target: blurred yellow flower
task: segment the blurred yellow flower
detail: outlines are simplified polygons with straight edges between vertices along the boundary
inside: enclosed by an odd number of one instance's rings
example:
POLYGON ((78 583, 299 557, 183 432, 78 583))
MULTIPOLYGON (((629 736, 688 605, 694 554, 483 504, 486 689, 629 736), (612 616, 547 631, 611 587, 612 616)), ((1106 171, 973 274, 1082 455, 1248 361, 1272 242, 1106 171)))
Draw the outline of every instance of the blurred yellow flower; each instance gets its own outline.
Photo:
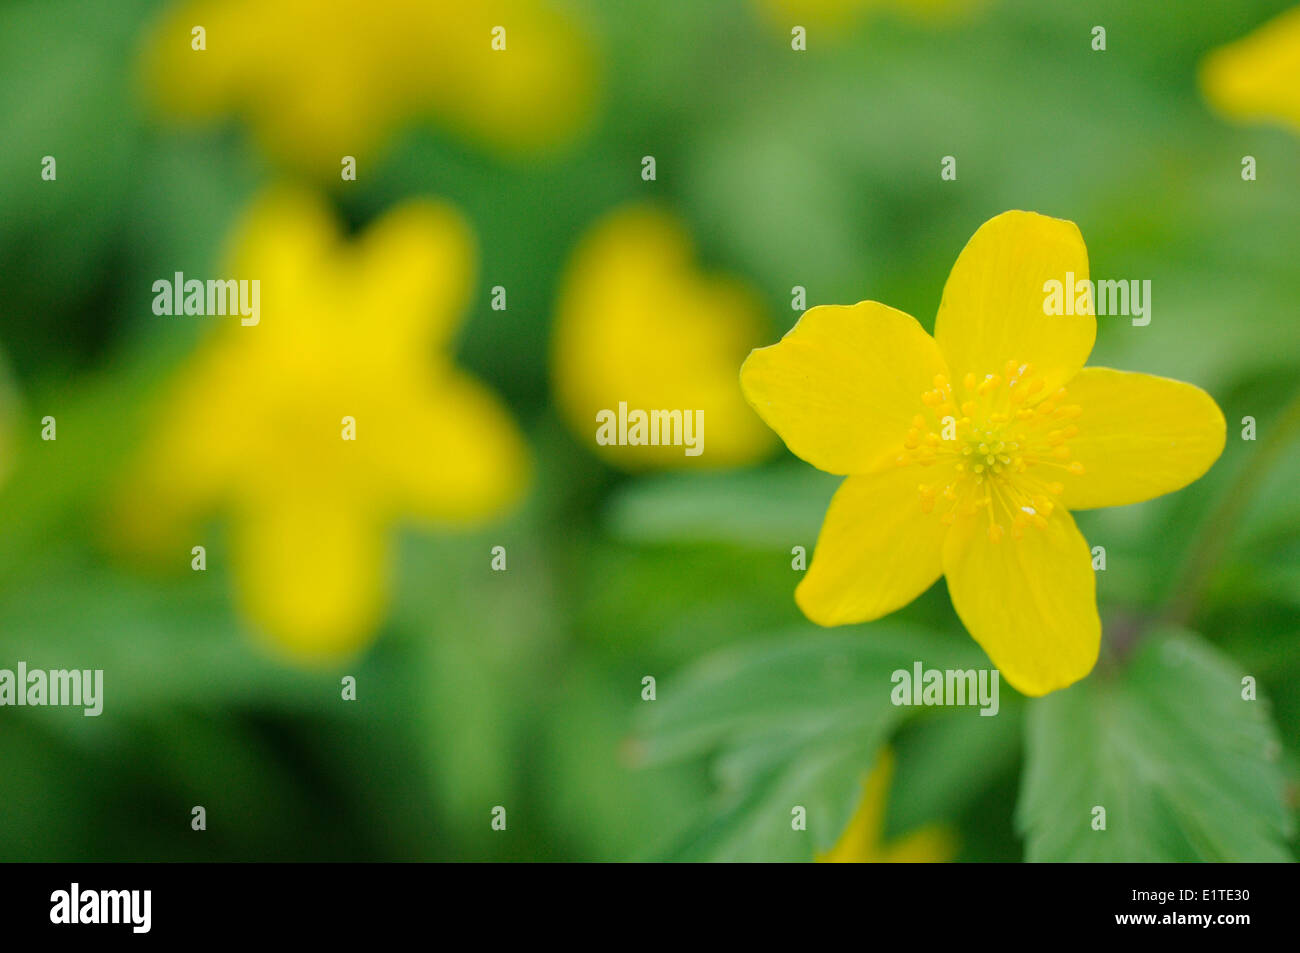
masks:
POLYGON ((733 279, 702 273, 694 261, 690 238, 675 217, 643 205, 619 209, 590 229, 571 259, 561 288, 553 347, 554 388, 559 408, 577 435, 608 461, 627 470, 694 466, 727 467, 756 461, 774 446, 771 434, 749 408, 736 387, 735 365, 766 333, 761 307, 749 289, 733 279), (691 456, 682 445, 664 440, 657 445, 631 445, 599 439, 598 428, 603 413, 619 417, 659 411, 691 412, 688 423, 703 423, 701 453, 691 456))
POLYGON ((965 627, 1015 688, 1037 697, 1088 675, 1097 659, 1100 636, 1091 553, 1068 510, 1130 504, 1176 490, 1201 477, 1224 449, 1225 421, 1213 398, 1193 385, 1149 375, 1083 366, 1093 345, 1097 326, 1090 297, 1084 314, 1046 314, 1048 286, 1072 273, 1080 284, 1088 279, 1087 249, 1075 223, 1013 210, 982 224, 961 253, 945 285, 932 338, 913 317, 874 301, 812 308, 778 344, 754 351, 741 369, 745 396, 795 453, 823 471, 849 475, 831 502, 811 564, 795 595, 807 617, 824 626, 870 621, 904 606, 945 575, 953 604, 965 627))
POLYGON ((1243 38, 1214 51, 1203 61, 1200 73, 1201 85, 1210 104, 1225 116, 1239 120, 1275 122, 1300 131, 1300 7, 1296 7, 1275 18, 1243 38))
POLYGON ((836 844, 828 851, 817 856, 817 861, 827 863, 949 863, 956 854, 955 837, 949 829, 941 825, 927 825, 888 845, 881 844, 888 791, 893 777, 895 761, 892 751, 883 748, 863 785, 863 796, 853 816, 836 844))
POLYGON ((245 614, 283 649, 299 659, 326 661, 364 646, 382 620, 388 582, 388 528, 403 519, 442 524, 467 524, 493 517, 521 496, 530 463, 521 436, 499 399, 452 364, 449 345, 472 288, 474 257, 470 230, 453 208, 417 199, 392 209, 353 242, 344 242, 327 208, 308 194, 284 191, 269 194, 254 204, 235 233, 227 275, 262 282, 260 322, 246 327, 238 317, 167 318, 221 323, 169 387, 140 458, 127 479, 116 517, 117 534, 138 549, 175 560, 202 541, 196 523, 215 509, 230 517, 230 563, 245 614))
POLYGON ((181 119, 205 119, 237 112, 252 126, 264 147, 274 156, 320 177, 339 177, 342 156, 371 161, 401 124, 416 117, 433 117, 455 133, 506 151, 548 146, 569 137, 591 112, 597 69, 587 34, 543 0, 499 0, 461 3, 441 0, 188 0, 170 9, 147 39, 143 67, 146 90, 164 112, 181 119), (194 28, 202 27, 204 50, 195 50, 194 28))

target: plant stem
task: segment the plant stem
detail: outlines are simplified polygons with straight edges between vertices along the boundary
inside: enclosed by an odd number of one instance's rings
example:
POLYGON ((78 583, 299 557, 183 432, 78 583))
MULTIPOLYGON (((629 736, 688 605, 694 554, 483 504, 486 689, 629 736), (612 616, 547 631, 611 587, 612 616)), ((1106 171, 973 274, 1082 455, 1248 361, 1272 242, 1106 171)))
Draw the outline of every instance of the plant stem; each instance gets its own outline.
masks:
POLYGON ((1253 492, 1292 437, 1300 434, 1300 391, 1285 407, 1254 455, 1232 481, 1198 532, 1200 543, 1192 552, 1186 563, 1179 582, 1163 614, 1166 621, 1186 626, 1194 617, 1203 593, 1233 536, 1233 532, 1253 498, 1253 492))

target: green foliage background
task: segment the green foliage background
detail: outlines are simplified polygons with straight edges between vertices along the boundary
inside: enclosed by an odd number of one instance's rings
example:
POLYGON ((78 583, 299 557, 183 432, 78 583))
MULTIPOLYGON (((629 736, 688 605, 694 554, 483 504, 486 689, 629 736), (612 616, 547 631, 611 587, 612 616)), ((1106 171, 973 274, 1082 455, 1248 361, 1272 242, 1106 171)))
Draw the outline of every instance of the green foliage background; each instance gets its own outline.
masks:
POLYGON ((0 666, 104 667, 109 698, 98 720, 69 709, 0 709, 0 860, 807 858, 836 839, 876 746, 889 739, 899 755, 887 836, 939 819, 957 829, 963 860, 1285 859, 1294 855, 1300 737, 1300 451, 1294 402, 1300 368, 1295 296, 1300 235, 1300 137, 1270 128, 1237 128, 1210 114, 1194 84, 1198 59, 1289 5, 1283 0, 1211 4, 997 0, 934 24, 881 12, 799 55, 742 0, 635 0, 571 3, 592 26, 606 60, 604 108, 584 139, 546 160, 499 160, 423 124, 405 131, 384 163, 334 199, 357 226, 407 195, 448 197, 476 227, 483 255, 475 309, 460 338, 459 360, 507 398, 538 459, 538 480, 524 509, 502 526, 454 537, 403 536, 393 611, 373 649, 354 665, 360 700, 340 703, 337 672, 302 674, 263 657, 234 613, 218 547, 206 573, 153 579, 117 565, 99 538, 104 492, 138 437, 145 398, 194 346, 202 323, 153 318, 150 283, 177 270, 207 275, 234 216, 274 173, 236 125, 182 133, 143 115, 129 73, 144 26, 160 6, 147 0, 6 0, 0 7, 0 340, 16 396, 13 473, 0 490, 0 666), (1097 275, 1152 279, 1154 319, 1145 329, 1102 318, 1093 362, 1191 380, 1212 391, 1229 421, 1228 449, 1208 477, 1172 498, 1079 516, 1086 537, 1109 550, 1097 587, 1108 639, 1097 671, 1079 686, 1032 702, 1004 687, 1001 714, 893 708, 884 690, 894 667, 985 665, 938 587, 881 623, 825 632, 802 620, 792 600, 791 545, 812 546, 835 481, 783 454, 763 467, 733 474, 628 478, 604 467, 560 425, 551 403, 547 351, 558 273, 580 234, 606 209, 650 195, 686 219, 708 265, 743 276, 764 294, 774 340, 793 323, 789 288, 806 285, 810 304, 878 299, 932 322, 948 267, 977 225, 1006 208, 1029 208, 1079 222, 1097 275), (491 545, 509 541, 509 573, 485 572, 491 545), (508 283, 510 311, 491 312, 486 288, 508 283), (1107 835, 1086 827, 1096 803, 1112 805, 1107 835), (789 804, 809 806, 810 831, 790 832, 789 804), (39 181, 43 154, 59 157, 58 187, 39 181), (39 441, 39 419, 58 416, 58 444, 39 441), (1261 701, 1240 701, 1241 675, 1259 679, 1261 701), (508 806, 509 831, 491 832, 488 810, 508 806), (210 829, 190 831, 189 808, 206 805, 210 829), (657 156, 658 182, 641 182, 639 158, 657 156), (958 157, 958 180, 940 182, 939 158, 958 157), (645 674, 659 678, 659 701, 639 701, 645 674), (1244 415, 1258 419, 1259 442, 1238 439, 1244 415), (1241 181, 1241 156, 1258 158, 1259 181, 1241 181), (1107 26, 1108 51, 1089 49, 1092 25, 1107 26))

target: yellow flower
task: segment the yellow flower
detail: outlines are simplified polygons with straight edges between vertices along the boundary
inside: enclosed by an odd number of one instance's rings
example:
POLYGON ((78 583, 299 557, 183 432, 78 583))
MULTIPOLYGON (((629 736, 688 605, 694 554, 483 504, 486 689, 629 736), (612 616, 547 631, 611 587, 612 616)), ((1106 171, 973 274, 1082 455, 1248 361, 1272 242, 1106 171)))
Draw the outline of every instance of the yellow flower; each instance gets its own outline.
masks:
POLYGON ((837 843, 830 850, 816 857, 818 862, 833 863, 943 863, 951 861, 956 852, 955 840, 951 831, 940 825, 929 825, 912 832, 892 844, 882 845, 880 840, 883 829, 888 790, 894 773, 895 760, 891 751, 884 749, 879 754, 877 763, 864 781, 862 798, 854 814, 837 843))
POLYGON ((1212 52, 1201 65, 1201 85, 1212 106, 1226 116, 1240 120, 1277 122, 1300 132, 1300 7, 1296 7, 1277 17, 1245 37, 1212 52))
POLYGON ((432 116, 454 132, 507 151, 547 146, 568 137, 591 111, 596 68, 586 35, 542 0, 502 0, 494 4, 427 0, 189 0, 169 10, 148 39, 143 65, 145 88, 164 112, 181 119, 205 119, 237 112, 252 126, 266 149, 279 159, 337 180, 342 156, 353 155, 365 168, 403 121, 432 116), (194 27, 204 28, 205 50, 192 49, 194 27), (505 50, 493 49, 493 29, 503 27, 505 50))
POLYGON ((741 372, 746 397, 793 452, 824 471, 850 475, 833 498, 809 569, 795 596, 808 618, 825 626, 873 620, 907 604, 943 575, 960 620, 1011 684, 1027 695, 1041 695, 1085 677, 1095 663, 1101 638, 1089 549, 1068 511, 1133 503, 1176 490, 1201 476, 1223 451, 1226 422, 1212 398, 1193 385, 1149 375, 1083 366, 1095 340, 1095 316, 1045 314, 1046 282, 1088 279, 1087 251, 1075 223, 1013 210, 982 224, 960 255, 944 288, 932 339, 911 316, 876 302, 811 308, 778 344, 752 352, 741 372))
POLYGON ((750 290, 733 279, 702 274, 695 263, 688 234, 677 220, 648 206, 629 206, 610 215, 585 237, 569 264, 560 294, 553 348, 554 387, 559 408, 579 438, 612 463, 629 470, 692 466, 719 467, 739 465, 759 459, 773 447, 771 434, 747 406, 735 386, 735 365, 765 335, 761 307, 750 290), (618 416, 621 403, 627 412, 678 411, 703 412, 701 454, 688 456, 685 445, 661 438, 658 445, 625 445, 598 441, 598 415, 606 411, 618 416))
POLYGON ((208 341, 175 377, 139 461, 125 485, 117 516, 117 533, 143 552, 162 553, 173 561, 207 539, 196 532, 198 520, 217 509, 229 515, 229 559, 241 605, 249 617, 283 649, 303 660, 328 660, 362 647, 382 621, 387 583, 389 527, 403 519, 442 524, 468 524, 491 517, 520 497, 529 467, 525 445, 499 399, 452 364, 449 347, 472 286, 472 236, 460 216, 447 205, 413 199, 391 210, 354 242, 344 242, 327 208, 305 193, 278 192, 257 201, 237 230, 226 277, 261 281, 260 321, 251 327, 236 317, 160 318, 220 323, 208 341))

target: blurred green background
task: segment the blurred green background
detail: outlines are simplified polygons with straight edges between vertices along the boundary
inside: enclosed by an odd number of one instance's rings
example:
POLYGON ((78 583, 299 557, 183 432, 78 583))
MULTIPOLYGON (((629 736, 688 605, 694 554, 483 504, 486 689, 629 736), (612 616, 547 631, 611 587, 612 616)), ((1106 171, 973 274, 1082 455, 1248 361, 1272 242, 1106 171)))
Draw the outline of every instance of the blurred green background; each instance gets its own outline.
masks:
POLYGON ((158 577, 120 563, 101 537, 105 495, 140 439, 148 397, 196 346, 207 322, 155 318, 150 284, 174 271, 213 276, 231 224, 262 187, 283 175, 237 121, 180 127, 150 113, 135 84, 142 39, 165 4, 139 0, 5 0, 0 7, 0 333, 11 435, 0 497, 0 664, 105 669, 105 715, 86 719, 78 709, 0 709, 0 860, 613 860, 635 858, 809 859, 837 838, 876 749, 888 740, 898 754, 886 838, 938 821, 955 830, 959 860, 1281 858, 1294 854, 1300 742, 1300 452, 1294 409, 1300 358, 1295 290, 1300 236, 1300 138, 1278 128, 1233 126, 1210 113, 1195 83, 1200 57, 1288 7, 1286 0, 1210 4, 993 0, 915 17, 905 3, 867 9, 811 36, 803 53, 754 0, 577 0, 562 7, 587 28, 601 63, 599 105, 586 129, 541 155, 504 155, 424 120, 403 124, 380 160, 329 200, 358 229, 407 196, 434 195, 454 202, 477 232, 482 262, 456 359, 506 399, 535 456, 536 476, 524 505, 504 522, 458 535, 402 532, 389 616, 369 650, 341 667, 302 671, 262 652, 235 610, 217 542, 207 572, 158 577), (549 346, 558 283, 572 248, 603 212, 648 197, 684 220, 707 268, 744 278, 763 298, 772 342, 794 323, 790 287, 806 286, 809 304, 881 300, 932 324, 945 277, 961 246, 983 221, 1008 208, 1029 208, 1079 223, 1097 276, 1151 278, 1154 318, 1145 329, 1102 317, 1092 362, 1190 380, 1212 392, 1228 419, 1228 448, 1207 477, 1170 498, 1078 516, 1089 542, 1108 549, 1097 592, 1108 641, 1096 673, 1077 688, 1029 703, 1003 683, 1001 714, 892 708, 881 689, 895 667, 987 665, 954 616, 942 585, 883 622, 827 632, 803 620, 792 599, 791 546, 812 547, 835 482, 782 452, 761 466, 724 472, 628 476, 606 466, 563 424, 552 399, 549 346), (1122 802, 1122 833, 1089 840, 1075 805, 1122 802), (1260 702, 1229 704, 1243 674, 1259 679, 1260 702), (810 832, 791 834, 790 804, 809 805, 810 832), (509 573, 487 572, 490 548, 508 544, 509 573), (509 311, 490 310, 488 287, 509 285, 509 311), (43 415, 58 416, 58 444, 39 440, 43 415), (40 180, 42 155, 58 156, 58 184, 40 180), (358 701, 339 700, 343 674, 358 677, 358 701), (492 806, 508 807, 508 831, 489 828, 492 806), (190 830, 191 806, 206 806, 208 830, 190 830), (1258 181, 1241 180, 1241 156, 1257 157, 1258 181), (942 156, 957 157, 957 181, 940 181, 942 156), (1258 441, 1239 439, 1245 415, 1258 420, 1258 441), (640 178, 644 154, 657 157, 657 181, 640 178), (640 700, 645 675, 658 679, 657 701, 640 700), (1107 27, 1107 51, 1089 47, 1096 24, 1107 27))

